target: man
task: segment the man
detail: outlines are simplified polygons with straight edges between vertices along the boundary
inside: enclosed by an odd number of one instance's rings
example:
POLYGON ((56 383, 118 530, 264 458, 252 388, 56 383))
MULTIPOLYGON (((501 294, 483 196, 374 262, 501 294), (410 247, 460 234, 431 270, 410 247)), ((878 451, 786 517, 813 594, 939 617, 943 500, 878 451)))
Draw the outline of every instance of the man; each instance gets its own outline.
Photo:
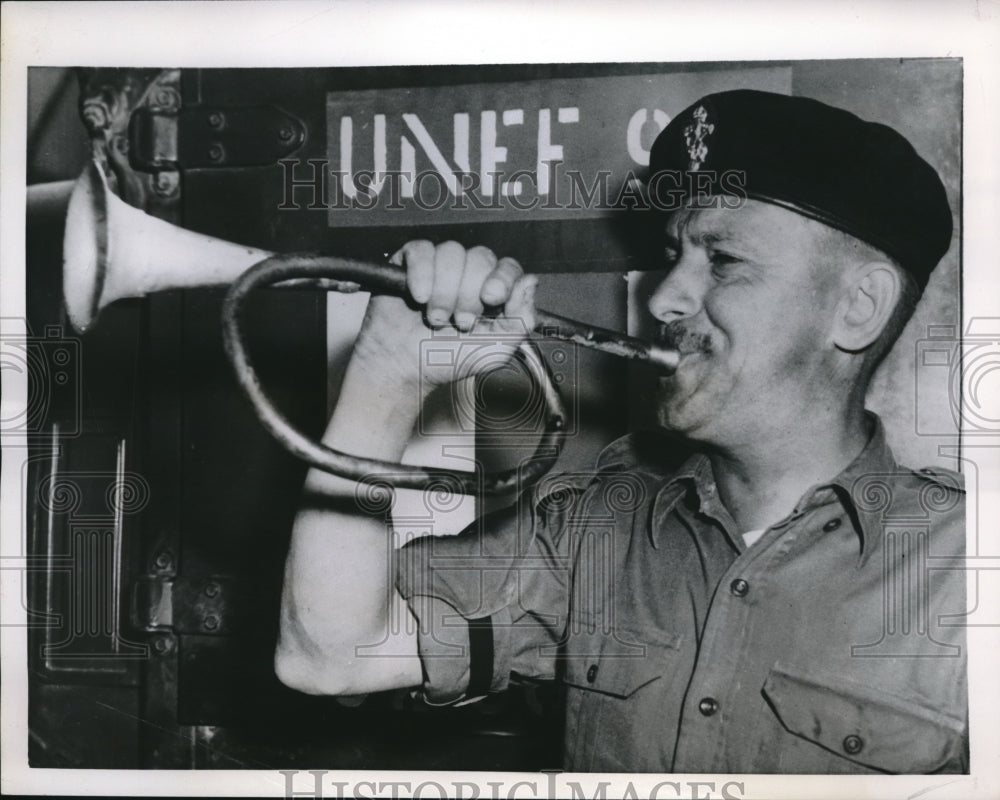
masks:
MULTIPOLYGON (((957 474, 903 469, 894 462, 879 420, 863 409, 868 380, 909 317, 931 271, 951 243, 952 221, 941 180, 898 133, 812 100, 737 90, 706 97, 674 119, 652 147, 650 189, 677 201, 662 221, 667 275, 648 301, 666 344, 681 353, 678 370, 660 381, 659 416, 668 437, 627 437, 606 448, 592 474, 545 479, 510 509, 491 515, 457 537, 420 539, 395 554, 366 489, 328 475, 311 472, 289 555, 276 667, 283 682, 307 692, 345 694, 419 685, 429 703, 465 702, 523 679, 559 679, 567 687, 566 769, 577 771, 828 773, 967 771, 963 572, 928 568, 928 555, 955 568, 964 551, 964 499, 957 474), (416 617, 418 635, 401 623, 416 617)), ((532 328, 535 278, 485 249, 417 241, 406 245, 393 259, 405 267, 413 306, 393 297, 372 300, 325 441, 336 449, 398 461, 416 418, 423 389, 467 375, 418 373, 418 344, 431 328, 519 331, 532 328), (500 318, 478 319, 490 305, 503 308, 500 318)))

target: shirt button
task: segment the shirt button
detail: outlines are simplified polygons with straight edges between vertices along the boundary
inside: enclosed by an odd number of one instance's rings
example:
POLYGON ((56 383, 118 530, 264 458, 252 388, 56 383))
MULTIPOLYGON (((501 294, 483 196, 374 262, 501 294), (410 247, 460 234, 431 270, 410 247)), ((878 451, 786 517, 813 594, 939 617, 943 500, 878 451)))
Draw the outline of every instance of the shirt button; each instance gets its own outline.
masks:
POLYGON ((821 529, 825 532, 831 532, 837 529, 841 526, 842 522, 842 518, 834 518, 825 523, 821 529))
POLYGON ((861 737, 852 734, 845 737, 842 744, 845 752, 850 755, 855 755, 861 752, 864 746, 864 742, 861 737))
POLYGON ((747 581, 741 578, 739 578, 732 581, 730 585, 730 590, 732 594, 738 597, 744 597, 749 592, 749 585, 747 581))
POLYGON ((701 714, 707 717, 715 714, 718 709, 718 703, 716 699, 711 697, 704 697, 699 702, 698 708, 701 714))
POLYGON ((593 683, 596 679, 598 672, 598 665, 593 663, 589 668, 586 674, 586 678, 589 683, 593 683))

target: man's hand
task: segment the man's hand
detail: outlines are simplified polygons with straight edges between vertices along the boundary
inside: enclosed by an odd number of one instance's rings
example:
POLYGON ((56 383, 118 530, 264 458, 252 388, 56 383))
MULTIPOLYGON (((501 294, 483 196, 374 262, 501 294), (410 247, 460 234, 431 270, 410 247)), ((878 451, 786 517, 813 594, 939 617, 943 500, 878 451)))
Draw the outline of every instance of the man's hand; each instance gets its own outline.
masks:
POLYGON ((400 298, 382 296, 373 298, 355 348, 355 355, 371 369, 411 387, 426 390, 437 385, 468 377, 480 371, 496 367, 500 357, 508 356, 535 324, 534 295, 537 277, 525 273, 517 261, 511 258, 498 258, 488 247, 474 247, 467 250, 456 242, 446 242, 436 245, 424 239, 408 243, 391 257, 390 262, 406 268, 408 289, 417 311, 400 298), (466 359, 469 369, 420 364, 420 342, 432 335, 431 330, 454 334, 457 340, 460 332, 482 337, 486 345, 490 334, 499 334, 501 343, 497 358, 466 359), (484 317, 486 309, 492 314, 484 317))

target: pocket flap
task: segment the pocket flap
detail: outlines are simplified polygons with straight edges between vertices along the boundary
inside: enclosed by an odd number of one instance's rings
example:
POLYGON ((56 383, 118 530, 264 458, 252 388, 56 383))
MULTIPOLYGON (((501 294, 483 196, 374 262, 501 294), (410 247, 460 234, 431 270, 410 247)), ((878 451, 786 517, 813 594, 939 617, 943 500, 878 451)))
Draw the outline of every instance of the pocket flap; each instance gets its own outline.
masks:
POLYGON ((680 636, 660 631, 654 633, 630 631, 619 628, 609 633, 588 633, 572 636, 565 649, 563 679, 565 683, 580 688, 604 693, 624 698, 633 694, 639 689, 671 672, 674 668, 680 642, 680 636))
POLYGON ((963 725, 959 720, 909 700, 884 693, 826 674, 798 674, 780 665, 774 665, 765 683, 762 692, 787 730, 843 757, 872 768, 891 773, 926 773, 936 771, 961 754, 963 725))

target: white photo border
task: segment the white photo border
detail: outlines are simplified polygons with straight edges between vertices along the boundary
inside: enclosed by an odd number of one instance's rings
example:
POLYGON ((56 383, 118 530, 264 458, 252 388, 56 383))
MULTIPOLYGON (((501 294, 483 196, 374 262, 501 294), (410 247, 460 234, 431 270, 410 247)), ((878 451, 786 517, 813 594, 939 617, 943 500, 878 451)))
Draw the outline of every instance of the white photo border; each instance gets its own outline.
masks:
MULTIPOLYGON (((294 67, 490 63, 755 61, 903 57, 961 57, 964 71, 963 166, 963 325, 973 317, 1000 317, 1000 278, 996 267, 1000 240, 1000 26, 1000 6, 995 2, 940 0, 916 2, 716 2, 694 6, 683 2, 550 3, 366 2, 7 2, 2 5, 0 68, 0 179, 0 229, 2 284, 0 319, 24 319, 25 208, 27 75, 30 66, 294 67)), ((740 798, 783 799, 858 797, 989 798, 1000 796, 1000 744, 994 710, 1000 708, 1000 629, 968 629, 972 776, 697 776, 446 773, 410 773, 411 780, 481 787, 483 796, 545 797, 550 789, 568 797, 565 780, 572 779, 592 798, 608 780, 607 796, 620 797, 629 781, 635 796, 644 796, 661 781, 741 783, 740 798), (501 790, 487 788, 488 781, 503 781, 501 790)), ((3 567, 0 625, 3 679, 1 703, 3 793, 71 795, 286 796, 286 776, 278 771, 35 770, 27 767, 27 666, 21 572, 3 567)), ((21 553, 18 541, 24 524, 17 442, 3 457, 0 555, 21 553)), ((1000 484, 1000 441, 975 451, 982 484, 980 530, 996 538, 1000 484)), ((358 781, 398 782, 401 773, 329 773, 326 796, 333 797, 335 780, 359 792, 358 781)), ((17 375, 3 375, 3 419, 26 402, 27 385, 17 375)), ((308 791, 311 778, 306 774, 294 788, 308 791)), ((985 612, 998 619, 999 608, 985 612)))

